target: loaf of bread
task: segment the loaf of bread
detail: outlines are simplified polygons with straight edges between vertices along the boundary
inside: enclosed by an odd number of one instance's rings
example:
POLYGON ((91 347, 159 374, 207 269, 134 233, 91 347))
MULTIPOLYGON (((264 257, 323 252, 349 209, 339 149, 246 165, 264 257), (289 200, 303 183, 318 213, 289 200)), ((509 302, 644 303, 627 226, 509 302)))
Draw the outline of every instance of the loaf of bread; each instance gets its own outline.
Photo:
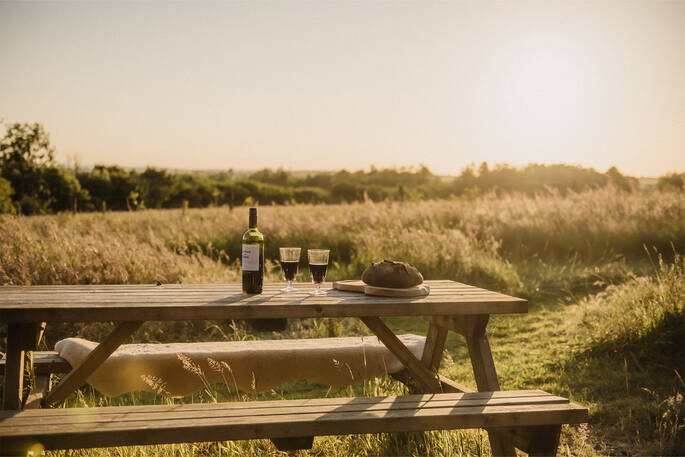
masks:
POLYGON ((361 279, 365 284, 376 287, 395 288, 408 288, 416 286, 423 282, 423 277, 419 271, 413 266, 405 262, 398 262, 387 260, 381 262, 371 264, 363 273, 361 279))

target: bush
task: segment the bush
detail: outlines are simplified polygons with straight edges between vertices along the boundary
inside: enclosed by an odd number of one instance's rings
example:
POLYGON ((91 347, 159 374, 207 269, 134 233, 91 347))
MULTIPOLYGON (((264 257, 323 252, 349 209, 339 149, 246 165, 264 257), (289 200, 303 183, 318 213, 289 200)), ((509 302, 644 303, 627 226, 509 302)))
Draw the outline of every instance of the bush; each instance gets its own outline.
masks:
POLYGON ((15 214, 16 210, 12 202, 12 196, 14 192, 10 182, 0 177, 0 213, 15 214))
MULTIPOLYGON (((610 429, 618 424, 637 446, 647 446, 637 454, 658 455, 683 455, 685 451, 685 428, 682 421, 685 416, 685 384, 682 377, 685 372, 685 260, 677 254, 672 264, 667 264, 659 258, 654 277, 636 277, 623 284, 609 287, 604 291, 582 302, 577 336, 570 359, 562 365, 560 372, 570 391, 589 393, 588 401, 597 402, 597 407, 592 410, 591 422, 600 424, 610 429)), ((616 436, 605 436, 607 440, 616 441, 616 436)))
POLYGON ((681 174, 671 173, 673 174, 666 175, 659 177, 658 181, 656 186, 658 190, 665 191, 685 191, 685 175, 681 174))

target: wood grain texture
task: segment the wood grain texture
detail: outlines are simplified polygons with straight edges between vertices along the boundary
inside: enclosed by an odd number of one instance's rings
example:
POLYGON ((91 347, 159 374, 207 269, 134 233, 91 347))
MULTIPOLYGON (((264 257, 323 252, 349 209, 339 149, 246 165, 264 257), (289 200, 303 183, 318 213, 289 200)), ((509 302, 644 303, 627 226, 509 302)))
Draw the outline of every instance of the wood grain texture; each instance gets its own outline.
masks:
POLYGON ((364 286, 364 292, 366 295, 390 297, 414 297, 425 296, 430 293, 430 288, 424 284, 416 286, 402 289, 371 286, 367 285, 364 286))
POLYGON ((60 403, 70 394, 80 386, 112 353, 142 325, 142 321, 132 321, 119 324, 96 348, 91 351, 85 360, 71 371, 49 392, 45 396, 43 400, 43 406, 51 406, 60 403))
POLYGON ((43 375, 36 375, 33 388, 29 394, 25 402, 24 408, 29 409, 33 409, 40 408, 42 400, 47 392, 51 389, 51 374, 45 374, 43 375))
POLYGON ((354 292, 363 293, 365 284, 362 280, 341 280, 340 281, 336 281, 332 283, 332 287, 337 290, 354 292))
POLYGON ((433 324, 430 324, 428 329, 421 362, 429 369, 436 373, 439 371, 440 363, 441 362, 447 335, 447 329, 433 324))
MULTIPOLYGON (((499 383, 486 332, 486 328, 489 316, 484 315, 480 316, 470 316, 462 322, 463 327, 462 330, 466 340, 477 386, 479 391, 496 391, 500 390, 499 383)), ((489 438, 492 450, 494 456, 516 456, 516 452, 511 437, 506 433, 496 430, 488 429, 489 438)))
POLYGON ((416 297, 428 295, 430 292, 430 288, 427 284, 423 284, 416 286, 402 289, 371 286, 366 284, 360 280, 343 280, 334 282, 332 285, 335 290, 363 293, 374 296, 397 297, 416 297))
POLYGON ((520 391, 464 394, 435 394, 398 397, 344 398, 203 404, 61 409, 53 410, 27 410, 19 412, 0 412, 0 442, 3 450, 40 442, 47 449, 80 448, 144 444, 268 438, 295 438, 305 436, 418 431, 484 427, 533 426, 583 422, 587 420, 587 409, 540 391, 520 391))
POLYGON ((471 393, 475 391, 466 386, 456 382, 442 375, 438 375, 441 383, 443 392, 449 392, 454 393, 452 392, 463 393, 471 393))
MULTIPOLYGON (((68 373, 72 368, 68 361, 59 356, 58 352, 52 351, 32 351, 33 363, 33 367, 36 375, 43 375, 53 373, 68 373)), ((0 359, 0 375, 5 374, 6 359, 0 359)))
POLYGON ((386 347, 391 352, 402 362, 405 367, 421 386, 424 392, 430 392, 437 393, 441 392, 441 386, 437 375, 425 367, 414 355, 394 334, 378 317, 365 317, 361 319, 386 347))
MULTIPOLYGON (((281 284, 271 282, 265 285, 263 294, 248 296, 243 295, 239 284, 162 285, 66 286, 0 286, 0 322, 63 322, 165 320, 201 320, 222 319, 229 320, 285 318, 389 316, 419 316, 502 313, 527 313, 527 304, 525 300, 450 281, 425 281, 431 288, 430 295, 421 297, 379 297, 330 289, 327 296, 309 296, 312 285, 297 283, 298 293, 280 293, 281 284)), ((325 283, 324 288, 329 290, 331 283, 325 283)))
POLYGON ((6 358, 2 410, 18 410, 21 408, 23 384, 24 362, 24 352, 21 348, 22 336, 22 332, 25 327, 20 324, 9 324, 8 329, 6 347, 6 358))

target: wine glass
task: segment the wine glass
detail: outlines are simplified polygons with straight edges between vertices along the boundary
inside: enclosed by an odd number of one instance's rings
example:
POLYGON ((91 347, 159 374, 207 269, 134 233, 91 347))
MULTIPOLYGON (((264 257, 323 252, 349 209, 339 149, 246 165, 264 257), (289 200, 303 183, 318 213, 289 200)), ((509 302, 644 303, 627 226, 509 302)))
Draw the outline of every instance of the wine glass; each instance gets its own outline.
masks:
POLYGON ((313 283, 316 285, 316 289, 309 293, 315 295, 325 295, 328 293, 322 290, 321 289, 321 283, 324 281, 326 274, 330 251, 327 249, 309 249, 308 254, 309 268, 313 283))
POLYGON ((286 288, 281 289, 282 292, 291 292, 298 290, 291 285, 297 274, 301 252, 301 248, 297 247, 279 247, 280 255, 280 263, 284 277, 288 284, 286 288))

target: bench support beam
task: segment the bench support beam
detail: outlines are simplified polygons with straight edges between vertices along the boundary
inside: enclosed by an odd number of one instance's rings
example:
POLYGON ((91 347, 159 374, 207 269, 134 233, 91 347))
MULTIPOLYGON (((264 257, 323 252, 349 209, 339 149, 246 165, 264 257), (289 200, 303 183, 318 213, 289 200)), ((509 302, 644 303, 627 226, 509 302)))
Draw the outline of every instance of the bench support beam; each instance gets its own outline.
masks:
POLYGON ((437 374, 425 367, 414 355, 394 334, 379 317, 363 317, 362 320, 367 326, 387 348, 391 352, 400 360, 409 372, 416 380, 426 393, 438 393, 442 392, 441 386, 437 374))
POLYGON ((33 409, 40 408, 42 399, 51 388, 51 374, 41 374, 35 376, 34 385, 25 402, 24 409, 33 409))
POLYGON ((42 402, 44 407, 49 407, 57 404, 61 402, 65 399, 75 390, 126 340, 142 325, 143 321, 127 321, 119 324, 88 356, 80 365, 76 367, 63 378, 44 398, 42 402))

